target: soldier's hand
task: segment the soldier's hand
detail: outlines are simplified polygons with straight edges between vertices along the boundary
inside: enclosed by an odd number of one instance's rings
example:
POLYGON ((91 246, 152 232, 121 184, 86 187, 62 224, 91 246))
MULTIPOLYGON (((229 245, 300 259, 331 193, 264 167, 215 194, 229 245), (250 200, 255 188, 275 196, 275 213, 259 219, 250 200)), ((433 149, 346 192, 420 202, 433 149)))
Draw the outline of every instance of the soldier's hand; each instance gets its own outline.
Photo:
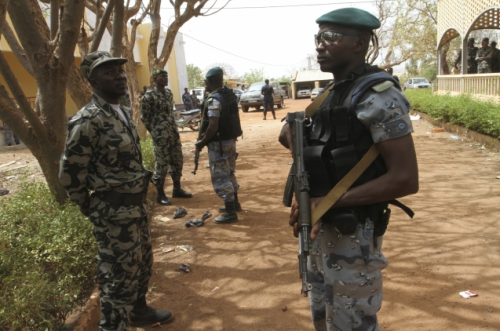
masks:
MULTIPOLYGON (((295 237, 298 237, 298 225, 297 221, 299 212, 299 206, 298 202, 295 201, 292 205, 290 214, 289 225, 293 227, 293 233, 295 237)), ((310 199, 311 205, 311 214, 314 210, 319 204, 323 199, 325 197, 321 197, 317 198, 312 198, 310 199)), ((310 237, 314 240, 319 232, 320 228, 321 218, 312 229, 310 237)))
POLYGON ((204 145, 203 145, 201 140, 198 140, 195 144, 196 150, 200 152, 201 152, 202 148, 203 150, 204 145))

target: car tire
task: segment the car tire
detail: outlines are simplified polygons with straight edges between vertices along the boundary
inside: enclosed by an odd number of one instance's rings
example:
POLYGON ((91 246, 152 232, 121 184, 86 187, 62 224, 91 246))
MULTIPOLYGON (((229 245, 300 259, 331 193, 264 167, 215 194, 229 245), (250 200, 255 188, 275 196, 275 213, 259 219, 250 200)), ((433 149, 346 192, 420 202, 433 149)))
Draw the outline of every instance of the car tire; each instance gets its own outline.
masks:
POLYGON ((248 106, 241 105, 242 112, 246 112, 244 113, 248 112, 248 106))
POLYGON ((282 109, 284 105, 284 101, 282 96, 280 99, 280 101, 277 105, 277 108, 281 109, 281 107, 282 109))

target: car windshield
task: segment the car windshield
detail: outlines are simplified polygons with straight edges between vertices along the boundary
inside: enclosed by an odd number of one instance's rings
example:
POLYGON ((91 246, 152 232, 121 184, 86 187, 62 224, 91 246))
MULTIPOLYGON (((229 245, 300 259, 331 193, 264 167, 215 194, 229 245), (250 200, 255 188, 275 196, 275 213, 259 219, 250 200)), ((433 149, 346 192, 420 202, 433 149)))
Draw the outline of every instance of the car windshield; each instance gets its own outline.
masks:
POLYGON ((321 88, 316 88, 311 92, 315 93, 314 92, 318 93, 323 89, 321 88))
POLYGON ((198 95, 202 95, 202 90, 194 90, 195 94, 198 95))
POLYGON ((310 90, 310 87, 306 86, 302 86, 298 89, 301 90, 310 90))
POLYGON ((255 91, 259 91, 260 92, 262 88, 265 84, 266 83, 253 83, 249 88, 247 92, 255 91))
POLYGON ((416 78, 418 79, 413 79, 413 84, 428 83, 428 81, 424 78, 416 78))

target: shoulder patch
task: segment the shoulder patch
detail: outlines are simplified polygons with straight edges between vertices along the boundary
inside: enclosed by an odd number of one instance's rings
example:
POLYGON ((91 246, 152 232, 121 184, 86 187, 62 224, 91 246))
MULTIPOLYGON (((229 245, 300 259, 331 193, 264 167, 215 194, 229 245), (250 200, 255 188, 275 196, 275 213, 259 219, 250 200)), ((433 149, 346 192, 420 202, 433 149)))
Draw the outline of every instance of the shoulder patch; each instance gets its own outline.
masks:
POLYGON ((385 81, 376 85, 372 86, 372 88, 374 91, 379 93, 384 91, 394 86, 394 83, 388 80, 389 81, 385 81))
POLYGON ((211 98, 207 99, 207 102, 211 102, 213 99, 214 98, 211 98))

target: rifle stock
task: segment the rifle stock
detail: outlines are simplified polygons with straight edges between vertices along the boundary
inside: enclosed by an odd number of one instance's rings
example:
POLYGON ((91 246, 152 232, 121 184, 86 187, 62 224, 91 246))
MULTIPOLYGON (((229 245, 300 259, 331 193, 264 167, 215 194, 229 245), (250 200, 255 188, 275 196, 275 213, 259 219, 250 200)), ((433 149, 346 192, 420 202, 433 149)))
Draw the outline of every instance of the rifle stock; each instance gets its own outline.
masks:
POLYGON ((194 162, 195 168, 194 166, 194 171, 192 171, 192 172, 195 176, 198 169, 199 163, 200 150, 196 149, 194 158, 194 162))
POLYGON ((312 286, 308 283, 307 266, 307 258, 310 253, 311 210, 310 205, 310 195, 309 190, 308 175, 305 169, 303 156, 304 150, 304 112, 297 113, 288 113, 286 119, 292 131, 293 137, 293 162, 287 182, 284 198, 284 204, 291 204, 291 194, 295 193, 295 198, 299 205, 298 225, 299 251, 298 257, 299 261, 299 271, 302 282, 301 294, 306 298, 312 286))

